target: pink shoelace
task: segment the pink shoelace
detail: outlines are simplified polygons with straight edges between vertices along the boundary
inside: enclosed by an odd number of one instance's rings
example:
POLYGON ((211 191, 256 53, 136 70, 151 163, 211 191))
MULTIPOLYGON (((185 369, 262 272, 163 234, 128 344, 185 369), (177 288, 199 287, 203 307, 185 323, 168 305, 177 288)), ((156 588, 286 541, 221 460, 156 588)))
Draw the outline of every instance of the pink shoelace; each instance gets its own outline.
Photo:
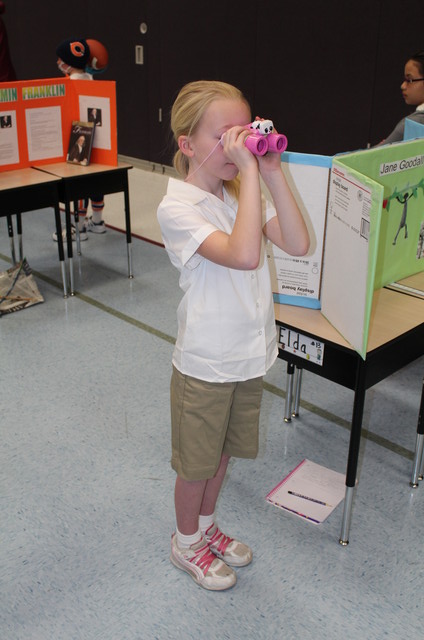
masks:
POLYGON ((211 536, 209 536, 207 531, 206 534, 209 545, 213 547, 223 556, 227 547, 233 540, 231 537, 227 536, 220 531, 217 526, 215 533, 211 536))
POLYGON ((217 557, 209 548, 208 544, 202 547, 197 551, 194 557, 189 560, 201 569, 205 576, 208 571, 210 567, 213 562, 217 557))

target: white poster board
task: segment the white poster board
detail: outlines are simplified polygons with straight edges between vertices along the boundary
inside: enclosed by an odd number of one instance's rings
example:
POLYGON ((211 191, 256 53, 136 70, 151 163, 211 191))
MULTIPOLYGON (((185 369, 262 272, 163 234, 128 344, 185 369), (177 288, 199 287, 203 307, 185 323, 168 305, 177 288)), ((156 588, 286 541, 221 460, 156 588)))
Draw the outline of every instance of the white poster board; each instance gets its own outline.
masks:
POLYGON ((368 339, 368 329, 371 310, 381 212, 383 197, 383 187, 365 176, 343 165, 335 159, 331 171, 324 256, 323 279, 321 294, 321 305, 322 313, 327 319, 360 354, 365 359, 368 339))
POLYGON ((282 168, 288 183, 306 222, 310 238, 310 248, 307 255, 299 257, 289 255, 271 243, 267 244, 267 256, 269 261, 272 283, 272 288, 275 302, 313 308, 320 308, 320 295, 323 248, 325 229, 325 217, 327 204, 329 175, 332 158, 324 156, 287 152, 282 155, 282 168))

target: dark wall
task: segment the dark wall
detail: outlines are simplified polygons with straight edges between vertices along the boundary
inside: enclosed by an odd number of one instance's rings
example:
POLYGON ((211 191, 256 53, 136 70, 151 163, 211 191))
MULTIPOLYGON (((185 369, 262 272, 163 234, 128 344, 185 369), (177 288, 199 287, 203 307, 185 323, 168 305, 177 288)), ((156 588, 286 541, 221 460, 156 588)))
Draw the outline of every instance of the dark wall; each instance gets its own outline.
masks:
POLYGON ((35 3, 28 0, 6 0, 6 13, 3 17, 8 29, 12 59, 19 79, 57 76, 55 48, 60 41, 70 36, 100 39, 108 47, 110 58, 109 69, 98 78, 117 81, 118 131, 119 153, 170 165, 172 153, 169 130, 169 111, 178 89, 187 81, 202 78, 225 80, 239 86, 251 102, 253 114, 272 118, 278 128, 288 136, 290 150, 330 155, 375 144, 390 133, 399 119, 412 110, 404 105, 400 90, 405 61, 413 51, 424 48, 424 2, 419 0, 329 0, 320 3, 315 0, 218 0, 207 4, 196 0, 122 0, 120 4, 112 1, 74 0, 69 6, 58 3, 35 3), (144 65, 135 65, 135 48, 143 46, 144 65), (139 31, 142 23, 148 26, 146 34, 139 31))

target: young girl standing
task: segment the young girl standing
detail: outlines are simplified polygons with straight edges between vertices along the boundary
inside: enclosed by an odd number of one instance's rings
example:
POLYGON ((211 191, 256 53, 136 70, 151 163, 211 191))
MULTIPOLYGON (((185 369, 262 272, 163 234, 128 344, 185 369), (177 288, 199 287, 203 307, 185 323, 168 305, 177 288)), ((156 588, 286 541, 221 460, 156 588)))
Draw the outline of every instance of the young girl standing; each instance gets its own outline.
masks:
POLYGON ((236 575, 232 567, 247 565, 252 559, 252 551, 248 546, 222 533, 217 524, 215 509, 230 457, 255 458, 258 450, 258 430, 263 376, 278 356, 272 294, 264 243, 266 237, 291 255, 304 255, 309 249, 309 238, 305 223, 283 175, 279 152, 256 157, 245 146, 251 115, 249 105, 240 91, 229 84, 211 81, 197 81, 184 86, 173 105, 170 124, 178 147, 173 163, 185 181, 170 178, 167 192, 158 209, 158 218, 166 248, 172 263, 180 272, 180 285, 184 294, 178 309, 178 334, 174 352, 171 384, 172 466, 177 474, 175 489, 176 530, 171 539, 171 561, 206 589, 223 590, 235 585, 236 575), (273 205, 261 198, 260 175, 272 195, 273 205))

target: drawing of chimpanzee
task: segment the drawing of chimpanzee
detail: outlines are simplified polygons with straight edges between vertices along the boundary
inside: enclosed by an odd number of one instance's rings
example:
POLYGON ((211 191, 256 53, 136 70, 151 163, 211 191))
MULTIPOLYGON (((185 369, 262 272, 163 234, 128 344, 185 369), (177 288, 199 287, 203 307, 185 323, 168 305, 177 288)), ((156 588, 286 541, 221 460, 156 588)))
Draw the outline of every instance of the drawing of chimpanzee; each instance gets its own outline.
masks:
POLYGON ((406 192, 403 196, 397 196, 396 199, 400 204, 403 204, 403 208, 400 222, 399 227, 395 236, 393 243, 393 245, 396 245, 396 242, 401 229, 405 229, 404 233, 404 237, 406 240, 408 236, 406 218, 407 220, 407 214, 408 200, 413 196, 413 191, 409 192, 411 193, 406 192))

